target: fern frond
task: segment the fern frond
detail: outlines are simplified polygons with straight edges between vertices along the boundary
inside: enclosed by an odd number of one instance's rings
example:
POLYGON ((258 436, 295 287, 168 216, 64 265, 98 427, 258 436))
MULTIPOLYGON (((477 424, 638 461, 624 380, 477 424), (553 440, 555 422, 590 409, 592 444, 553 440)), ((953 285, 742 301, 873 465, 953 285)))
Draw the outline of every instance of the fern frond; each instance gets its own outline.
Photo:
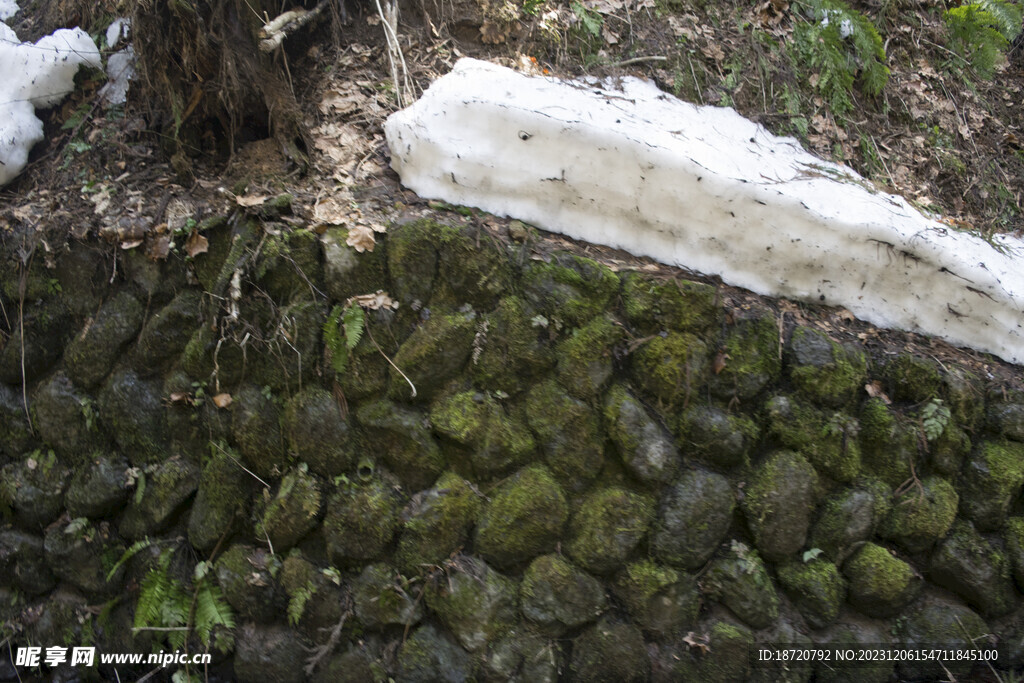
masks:
POLYGON ((107 574, 106 581, 109 582, 120 567, 122 566, 136 554, 154 544, 147 536, 131 545, 122 555, 107 574))
POLYGON ((980 0, 945 11, 944 18, 951 35, 951 47, 981 78, 990 79, 994 75, 996 62, 1008 45, 1021 31, 1021 24, 1024 12, 1017 4, 1004 0, 980 0))
POLYGON ((362 337, 365 325, 365 314, 361 306, 357 305, 349 305, 345 310, 342 316, 342 323, 345 334, 346 345, 349 350, 354 349, 362 337))
POLYGON ((222 626, 226 629, 232 629, 235 625, 234 615, 230 607, 224 598, 219 586, 207 580, 202 580, 196 588, 196 604, 194 618, 194 631, 204 646, 209 646, 211 633, 216 626, 222 626))
POLYGON ((346 343, 341 326, 344 308, 338 305, 333 308, 323 326, 323 338, 325 346, 330 352, 332 368, 338 373, 343 373, 347 365, 349 348, 346 343))
POLYGON ((1024 18, 1024 10, 1015 3, 1004 0, 978 0, 977 5, 990 16, 995 27, 1008 42, 1013 40, 1021 31, 1024 18))

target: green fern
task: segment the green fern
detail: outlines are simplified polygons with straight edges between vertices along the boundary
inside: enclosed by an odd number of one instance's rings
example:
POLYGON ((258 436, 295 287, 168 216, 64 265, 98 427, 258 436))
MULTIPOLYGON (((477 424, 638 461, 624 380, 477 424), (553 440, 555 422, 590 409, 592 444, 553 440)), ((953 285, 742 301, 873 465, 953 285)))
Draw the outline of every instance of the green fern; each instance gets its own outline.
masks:
POLYGON ((994 75, 996 62, 1008 45, 1021 31, 1021 24, 1024 14, 1020 6, 1006 0, 981 0, 945 11, 944 18, 951 35, 951 46, 954 52, 982 78, 989 79, 994 75))
POLYGON ((362 337, 365 327, 365 313, 359 305, 350 303, 345 306, 338 305, 333 308, 323 326, 324 342, 326 347, 330 350, 332 367, 338 373, 343 373, 347 366, 351 350, 358 344, 362 337))
POLYGON ((309 580, 303 587, 298 589, 291 597, 287 609, 287 616, 289 624, 295 626, 299 621, 309 600, 316 591, 315 585, 309 580))
POLYGON ((923 407, 920 414, 921 424, 926 440, 929 442, 936 440, 941 436, 949 422, 951 417, 951 412, 941 399, 935 398, 931 398, 923 407))

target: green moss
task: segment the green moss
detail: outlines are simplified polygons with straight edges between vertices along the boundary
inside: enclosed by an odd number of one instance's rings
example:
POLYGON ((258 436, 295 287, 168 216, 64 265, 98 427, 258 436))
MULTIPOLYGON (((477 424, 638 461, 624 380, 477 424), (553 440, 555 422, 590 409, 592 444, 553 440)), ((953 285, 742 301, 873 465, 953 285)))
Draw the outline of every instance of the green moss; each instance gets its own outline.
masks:
POLYGON ((536 558, 525 571, 520 586, 520 601, 524 617, 537 625, 544 634, 557 637, 594 619, 607 609, 607 601, 604 587, 599 581, 577 568, 560 555, 550 554, 536 558))
POLYGON ((468 481, 452 472, 447 472, 438 479, 434 487, 421 496, 421 500, 405 513, 410 515, 403 528, 395 555, 395 562, 400 569, 410 575, 428 572, 440 565, 467 541, 470 528, 482 508, 480 496, 468 481))
POLYGON ((920 488, 911 487, 893 502, 892 509, 879 530, 880 535, 893 540, 910 552, 920 552, 928 549, 937 541, 946 535, 956 516, 959 498, 953 486, 947 480, 934 476, 930 476, 922 479, 920 488))
POLYGON ((211 449, 212 454, 201 473, 197 495, 191 507, 188 525, 188 537, 193 546, 205 552, 212 550, 222 535, 234 531, 247 516, 250 494, 255 481, 241 466, 241 456, 225 446, 219 445, 211 449))
POLYGON ((548 380, 534 386, 526 395, 525 410, 529 426, 536 436, 537 442, 544 455, 548 467, 561 486, 571 493, 581 492, 598 476, 604 463, 603 448, 603 439, 597 414, 586 404, 570 395, 555 380, 548 380))
POLYGON ((890 501, 891 489, 878 479, 862 479, 857 486, 831 495, 822 506, 811 534, 810 545, 821 549, 838 564, 855 545, 871 537, 877 527, 886 516, 891 508, 890 501))
POLYGON ((711 598, 719 601, 727 607, 738 617, 753 628, 766 628, 779 617, 779 598, 764 563, 759 554, 741 542, 733 540, 727 552, 712 561, 702 581, 703 590, 711 598))
POLYGON ((472 391, 467 391, 443 397, 434 402, 430 412, 431 423, 436 431, 456 446, 452 454, 458 464, 478 477, 486 478, 506 473, 517 466, 526 463, 535 451, 536 447, 533 437, 516 411, 507 412, 502 404, 491 395, 472 391))
POLYGON ((531 466, 519 472, 491 493, 490 500, 479 521, 476 538, 476 550, 487 560, 499 566, 508 566, 526 562, 537 555, 554 549, 568 516, 568 505, 564 493, 544 466, 531 466))
POLYGON ((620 567, 644 537, 653 518, 653 505, 651 499, 616 487, 610 487, 593 492, 586 497, 572 518, 570 528, 570 539, 566 548, 570 556, 584 568, 595 573, 608 573, 620 567))
POLYGON ((781 372, 780 343, 778 326, 774 317, 770 312, 766 311, 757 317, 738 321, 726 334, 722 350, 725 365, 708 379, 711 392, 723 398, 737 397, 742 400, 752 399, 769 384, 777 380, 781 372))
POLYGON ((552 262, 532 261, 522 271, 522 285, 527 302, 550 319, 559 321, 570 327, 580 326, 608 308, 612 297, 619 291, 619 277, 607 267, 590 259, 569 253, 560 252, 552 255, 552 262))
POLYGON ((899 420, 894 412, 879 398, 870 398, 863 404, 860 417, 862 458, 866 472, 881 479, 891 486, 895 488, 911 477, 911 465, 917 459, 918 449, 917 445, 919 436, 914 426, 899 420))
POLYGON ((805 455, 820 473, 836 481, 847 483, 853 481, 861 472, 861 452, 858 440, 859 425, 856 419, 844 413, 817 409, 800 400, 784 396, 775 396, 766 403, 766 412, 770 434, 775 437, 782 446, 794 449, 805 455))
POLYGON ((481 349, 471 368, 474 381, 478 386, 491 391, 503 391, 511 395, 524 390, 528 385, 530 378, 551 367, 554 361, 550 349, 539 341, 537 328, 532 324, 523 300, 517 297, 505 297, 500 301, 496 310, 487 317, 487 326, 482 335, 482 340, 476 348, 481 349))
POLYGON ((288 550, 316 525, 322 501, 321 486, 315 477, 307 472, 305 466, 301 466, 289 472, 282 480, 278 491, 267 507, 261 521, 262 528, 270 540, 276 552, 288 550))
POLYGON ((365 438, 363 442, 366 447, 379 453, 392 471, 396 473, 408 490, 419 491, 430 486, 447 465, 438 445, 429 428, 427 417, 424 413, 383 400, 378 400, 360 406, 356 413, 359 424, 363 427, 365 438))
POLYGON ((700 599, 695 583, 692 578, 673 569, 646 559, 628 565, 617 575, 613 588, 614 592, 624 603, 636 622, 645 630, 657 633, 670 633, 692 628, 700 607, 700 599))
POLYGON ((642 334, 652 334, 664 329, 671 329, 684 332, 703 333, 713 329, 718 323, 720 312, 716 290, 713 286, 675 278, 670 279, 645 273, 633 272, 622 277, 622 297, 624 310, 630 323, 642 334))
POLYGON ((921 586, 921 578, 910 565, 894 556, 884 547, 869 542, 864 545, 844 564, 843 572, 849 581, 850 599, 851 603, 866 614, 873 616, 891 616, 907 605, 915 597, 921 586))
POLYGON ((952 591, 960 596, 973 608, 986 617, 1002 616, 1016 609, 1020 603, 1011 578, 1011 563, 1003 548, 994 544, 981 535, 971 523, 959 519, 953 526, 948 536, 930 557, 929 578, 937 584, 952 591))
POLYGON ((822 332, 804 327, 799 327, 794 331, 790 344, 793 351, 793 362, 790 373, 791 379, 798 390, 811 400, 830 406, 840 406, 851 400, 862 385, 867 371, 867 357, 862 351, 841 345, 828 339, 822 332), (825 346, 830 347, 830 354, 822 354, 825 346))
POLYGON ((455 376, 465 365, 470 355, 478 324, 473 315, 456 314, 452 315, 439 315, 435 314, 413 332, 411 336, 402 344, 393 359, 394 365, 400 368, 405 377, 393 367, 389 369, 390 384, 389 398, 406 401, 413 399, 412 390, 406 378, 416 387, 416 400, 427 400, 439 391, 447 380, 455 376))
POLYGON ((452 632, 463 646, 470 651, 477 651, 511 631, 517 618, 517 606, 518 586, 516 582, 494 570, 478 559, 463 556, 442 579, 429 584, 425 592, 426 603, 452 632))
POLYGON ((984 531, 995 530, 1001 526, 1012 502, 1019 492, 1024 481, 1024 444, 1010 441, 983 441, 966 466, 960 484, 961 510, 964 515, 973 521, 978 528, 984 531))
POLYGON ((595 318, 558 344, 555 353, 557 365, 556 371, 561 384, 576 396, 585 400, 595 398, 610 378, 612 373, 613 347, 624 339, 624 330, 604 315, 595 318))
POLYGON ((790 562, 778 568, 778 575, 780 583, 793 600, 801 612, 813 627, 822 628, 832 623, 837 618, 846 594, 846 585, 835 564, 825 560, 817 559, 809 562, 790 562))
POLYGON ((755 471, 748 484, 742 504, 750 527, 760 552, 773 559, 780 559, 797 551, 804 545, 817 492, 818 480, 815 471, 802 456, 791 451, 776 451, 755 471))
POLYGON ((430 300, 438 267, 438 255, 436 247, 441 224, 425 218, 406 223, 392 224, 387 231, 387 256, 388 268, 391 278, 391 295, 405 307, 411 309, 415 304, 425 305, 430 300))
POLYGON ((658 400, 660 406, 669 412, 674 412, 687 403, 704 383, 708 372, 708 349, 704 342, 692 334, 670 332, 665 335, 655 337, 634 352, 632 358, 632 371, 637 383, 644 391, 658 400))
POLYGON ((376 477, 365 483, 344 485, 329 499, 327 512, 322 526, 328 553, 335 563, 341 565, 375 559, 383 555, 399 526, 399 499, 394 487, 376 477))
POLYGON ((890 360, 883 368, 883 376, 887 382, 887 387, 895 400, 919 403, 939 396, 943 383, 943 379, 936 361, 917 357, 907 354, 901 354, 890 360))
POLYGON ((491 310, 500 296, 512 289, 512 271, 510 262, 503 245, 488 234, 470 226, 459 228, 440 224, 436 232, 439 261, 438 276, 431 299, 431 306, 455 308, 467 303, 479 310, 491 310))

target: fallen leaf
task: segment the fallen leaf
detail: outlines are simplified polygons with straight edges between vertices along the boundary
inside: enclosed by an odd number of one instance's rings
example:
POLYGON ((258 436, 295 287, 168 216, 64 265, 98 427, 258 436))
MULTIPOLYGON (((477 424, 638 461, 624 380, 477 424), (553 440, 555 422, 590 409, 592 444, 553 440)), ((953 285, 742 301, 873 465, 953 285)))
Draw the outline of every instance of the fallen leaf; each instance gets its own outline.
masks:
POLYGON ((371 227, 363 225, 357 225, 349 229, 346 244, 354 248, 359 254, 367 251, 373 252, 375 245, 374 231, 371 227))
POLYGON ((387 293, 382 290, 378 290, 372 294, 357 295, 352 297, 347 301, 350 303, 355 303, 364 308, 371 310, 378 310, 382 308, 386 308, 397 309, 399 306, 399 302, 393 300, 387 293))
POLYGON ((262 205, 269 197, 269 195, 244 195, 242 196, 236 196, 235 199, 236 203, 244 208, 248 208, 262 205))
POLYGON ((319 222, 334 225, 342 225, 346 223, 354 212, 350 205, 346 202, 333 197, 331 197, 318 201, 314 207, 313 214, 314 219, 319 222))
POLYGON ((209 246, 209 242, 207 238, 195 231, 193 231, 187 240, 185 246, 185 250, 188 256, 193 257, 199 254, 208 252, 209 246))
POLYGON ((145 251, 148 258, 155 261, 157 260, 166 259, 170 252, 170 235, 164 234, 149 241, 145 251))
POLYGON ((228 393, 221 393, 212 397, 212 401, 216 407, 221 409, 226 408, 231 405, 233 401, 232 396, 228 393))
POLYGON ((700 650, 702 654, 710 653, 711 649, 708 643, 708 636, 699 636, 691 631, 682 640, 691 648, 696 648, 700 650))
POLYGON ((713 364, 713 370, 716 375, 726 368, 727 362, 731 357, 723 351, 722 351, 717 354, 713 364))
POLYGON ((141 245, 143 241, 142 239, 135 240, 125 241, 120 244, 120 248, 123 250, 128 250, 133 249, 141 245))
POLYGON ((185 401, 189 398, 189 394, 185 392, 172 392, 169 397, 171 402, 174 403, 185 401))
POLYGON ((875 380, 865 385, 865 390, 869 397, 875 398, 876 397, 883 401, 884 404, 889 405, 892 401, 885 393, 879 380, 875 380))

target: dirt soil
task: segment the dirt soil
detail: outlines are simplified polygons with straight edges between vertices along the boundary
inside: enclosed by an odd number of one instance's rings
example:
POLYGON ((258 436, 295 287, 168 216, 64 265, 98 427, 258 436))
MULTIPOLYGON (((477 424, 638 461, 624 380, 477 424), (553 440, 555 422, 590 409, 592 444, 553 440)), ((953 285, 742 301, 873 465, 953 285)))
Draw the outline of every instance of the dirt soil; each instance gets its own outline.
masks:
MULTIPOLYGON (((850 165, 886 191, 900 193, 924 210, 938 209, 950 225, 979 233, 1022 232, 1024 50, 1011 47, 988 81, 952 58, 939 5, 883 0, 853 4, 880 29, 891 75, 878 96, 866 96, 857 82, 849 93, 853 109, 837 117, 819 88, 821 72, 801 58, 793 37, 796 26, 813 16, 805 6, 770 0, 755 6, 737 2, 705 3, 701 0, 588 0, 570 5, 541 0, 444 0, 402 4, 397 32, 411 93, 393 83, 385 28, 374 4, 346 5, 341 22, 317 21, 293 33, 276 56, 288 75, 313 145, 308 168, 296 167, 265 129, 242 130, 232 154, 207 131, 192 139, 192 167, 187 175, 176 171, 147 114, 149 108, 130 93, 127 106, 108 109, 96 96, 103 74, 80 75, 78 89, 65 103, 44 114, 48 139, 34 150, 29 168, 17 181, 0 190, 0 237, 52 256, 76 240, 101 240, 109 246, 113 278, 121 251, 140 248, 152 259, 187 258, 205 247, 194 227, 209 216, 255 210, 282 191, 294 195, 293 215, 285 219, 295 227, 343 225, 369 249, 390 222, 435 213, 443 220, 470 222, 504 239, 529 240, 537 259, 556 249, 574 249, 619 269, 637 269, 672 276, 717 282, 611 249, 573 241, 479 212, 427 201, 404 189, 391 168, 381 125, 403 97, 416 96, 463 55, 486 59, 539 74, 616 76, 630 75, 653 79, 663 89, 700 104, 729 105, 778 134, 795 135, 813 152, 850 165)), ((718 283, 727 307, 769 306, 777 312, 782 335, 794 324, 813 324, 838 339, 859 340, 881 356, 904 348, 949 363, 959 363, 998 383, 1016 385, 1017 367, 919 335, 877 330, 840 309, 769 300, 718 283)), ((41 18, 20 17, 19 35, 36 37, 49 28, 41 18)), ((95 18, 94 35, 107 26, 95 18)))

